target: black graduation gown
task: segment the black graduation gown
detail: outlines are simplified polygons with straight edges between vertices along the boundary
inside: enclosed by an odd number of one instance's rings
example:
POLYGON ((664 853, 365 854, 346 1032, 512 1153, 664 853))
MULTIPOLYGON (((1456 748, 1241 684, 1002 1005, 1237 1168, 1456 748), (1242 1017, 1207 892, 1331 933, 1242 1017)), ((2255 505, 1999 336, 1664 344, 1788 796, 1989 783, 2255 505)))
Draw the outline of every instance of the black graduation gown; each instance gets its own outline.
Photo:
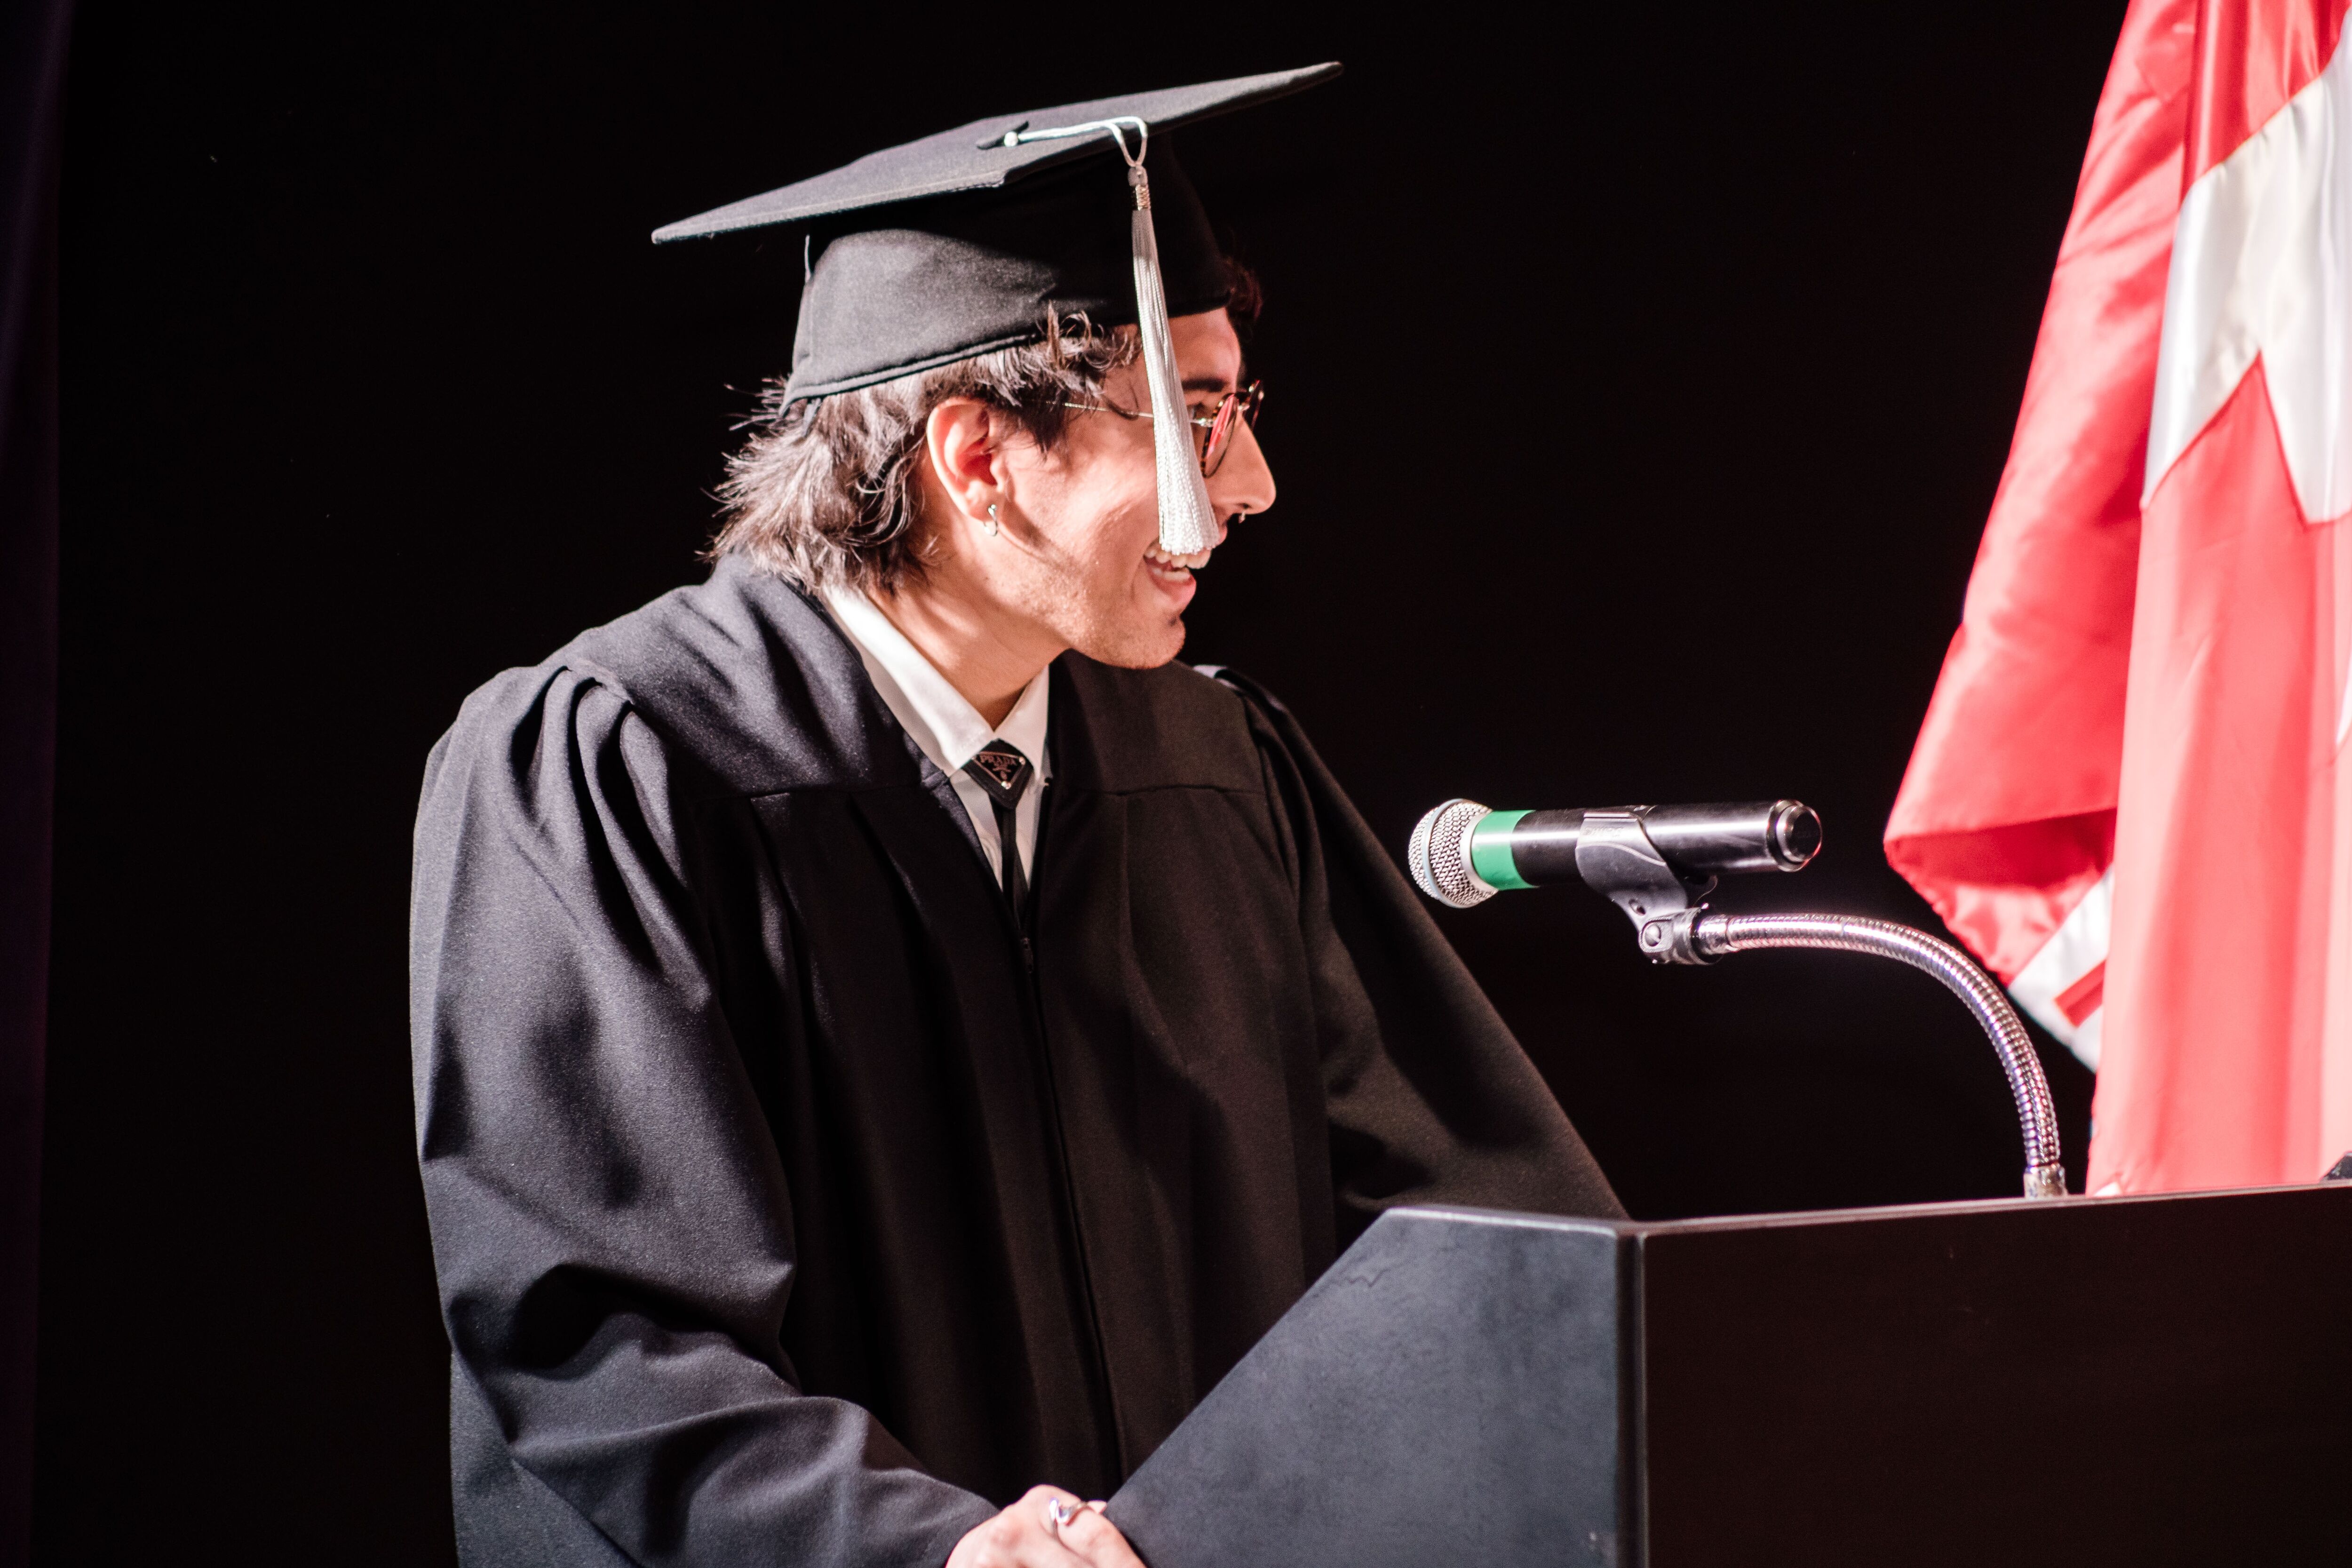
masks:
POLYGON ((946 780, 905 736, 816 601, 732 561, 713 574, 477 691, 429 760, 415 848, 413 1026, 420 1156, 453 1363, 453 1452, 461 1552, 469 1563, 940 1564, 960 1535, 1036 1481, 1106 1497, 1382 1207, 1423 1200, 1616 1215, 1617 1201, 1538 1076, 1282 708, 1181 666, 1123 671, 1067 654, 1052 668, 1052 769, 1026 951, 946 780))

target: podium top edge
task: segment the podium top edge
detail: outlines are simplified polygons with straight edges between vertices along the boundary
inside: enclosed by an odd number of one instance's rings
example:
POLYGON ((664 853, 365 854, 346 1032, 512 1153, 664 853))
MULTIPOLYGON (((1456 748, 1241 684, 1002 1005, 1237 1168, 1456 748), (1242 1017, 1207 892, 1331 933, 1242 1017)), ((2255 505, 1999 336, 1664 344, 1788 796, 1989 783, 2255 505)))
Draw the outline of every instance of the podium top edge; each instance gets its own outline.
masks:
POLYGON ((1410 1205, 1387 1210, 1375 1224, 1393 1220, 1429 1218, 1479 1225, 1620 1235, 1654 1228, 1654 1224, 1448 1205, 1410 1205))
POLYGON ((2253 1199, 2284 1199, 2301 1194, 2335 1193, 2352 1205, 2352 1180, 2285 1185, 2214 1189, 2200 1191, 2041 1199, 2008 1198, 1694 1217, 1656 1221, 1601 1219, 1442 1205, 1402 1205, 1389 1211, 1382 1219, 1426 1218, 1474 1224, 1641 1237, 1688 1235, 1735 1229, 1769 1229, 1848 1225, 1941 1216, 2027 1213, 2063 1213, 2253 1199))

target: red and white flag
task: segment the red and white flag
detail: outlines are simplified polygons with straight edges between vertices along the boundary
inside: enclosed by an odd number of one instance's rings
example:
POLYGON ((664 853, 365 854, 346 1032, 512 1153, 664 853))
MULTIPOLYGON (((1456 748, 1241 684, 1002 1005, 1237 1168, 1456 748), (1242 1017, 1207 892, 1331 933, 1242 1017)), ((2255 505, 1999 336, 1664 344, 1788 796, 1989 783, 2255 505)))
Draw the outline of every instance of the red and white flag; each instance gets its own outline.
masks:
POLYGON ((2352 53, 2340 46, 2348 0, 2134 0, 2110 70, 2031 368, 2020 421, 1955 636, 1885 836, 1887 855, 2034 1016, 2097 1069, 2090 1190, 2145 1191, 2309 1181, 2352 1146, 2352 53))

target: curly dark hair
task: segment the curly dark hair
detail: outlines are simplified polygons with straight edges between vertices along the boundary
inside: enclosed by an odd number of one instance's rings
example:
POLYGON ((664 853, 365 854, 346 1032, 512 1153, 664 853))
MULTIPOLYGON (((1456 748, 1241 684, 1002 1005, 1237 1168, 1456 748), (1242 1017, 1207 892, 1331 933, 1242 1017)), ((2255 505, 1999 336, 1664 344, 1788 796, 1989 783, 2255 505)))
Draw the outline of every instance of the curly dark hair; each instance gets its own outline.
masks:
POLYGON ((710 555, 740 554, 814 592, 841 586, 888 592, 924 571, 915 517, 915 479, 931 412, 950 398, 974 397, 1005 412, 1019 429, 1049 452, 1063 439, 1071 412, 1066 404, 1094 402, 1109 373, 1137 362, 1140 339, 1133 326, 1097 330, 1081 315, 1054 321, 1045 339, 821 399, 786 400, 782 377, 769 383, 742 447, 730 455, 719 498, 727 510, 710 555))
MULTIPOLYGON (((915 478, 931 412, 949 398, 974 397, 1005 412, 1021 431, 1050 453, 1064 437, 1073 405, 1096 402, 1107 376, 1139 359, 1139 335, 1133 326, 1099 329, 1082 314, 1047 319, 1040 340, 823 399, 787 400, 783 377, 770 381, 718 492, 724 518, 709 552, 712 558, 736 553, 814 592, 842 586, 888 593, 925 569, 915 512, 915 478)), ((1261 297, 1257 280, 1244 265, 1226 258, 1234 291, 1227 310, 1244 326, 1256 316, 1261 297)))

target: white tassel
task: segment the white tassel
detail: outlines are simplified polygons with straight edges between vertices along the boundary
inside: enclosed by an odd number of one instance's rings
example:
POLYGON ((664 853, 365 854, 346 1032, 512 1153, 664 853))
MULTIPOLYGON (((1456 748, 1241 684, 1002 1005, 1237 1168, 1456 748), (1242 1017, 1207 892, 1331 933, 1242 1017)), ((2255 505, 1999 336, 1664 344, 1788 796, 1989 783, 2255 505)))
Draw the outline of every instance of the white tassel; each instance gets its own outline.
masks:
POLYGON ((1177 368, 1153 226, 1148 178, 1139 160, 1129 171, 1136 205, 1131 222, 1131 246, 1142 353, 1152 405, 1158 490, 1160 548, 1170 553, 1187 554, 1213 549, 1216 542, 1214 519, 1177 368))
POLYGON ((1212 549, 1216 542, 1215 522, 1174 355, 1144 162, 1150 127, 1140 118, 1129 117, 1037 130, 1017 129, 1004 132, 1001 144, 1010 148, 1032 142, 1108 132, 1128 165, 1134 200, 1130 236, 1141 351, 1152 405, 1160 547, 1171 553, 1187 554, 1212 549), (1130 127, 1137 134, 1137 149, 1129 153, 1125 132, 1130 127))

